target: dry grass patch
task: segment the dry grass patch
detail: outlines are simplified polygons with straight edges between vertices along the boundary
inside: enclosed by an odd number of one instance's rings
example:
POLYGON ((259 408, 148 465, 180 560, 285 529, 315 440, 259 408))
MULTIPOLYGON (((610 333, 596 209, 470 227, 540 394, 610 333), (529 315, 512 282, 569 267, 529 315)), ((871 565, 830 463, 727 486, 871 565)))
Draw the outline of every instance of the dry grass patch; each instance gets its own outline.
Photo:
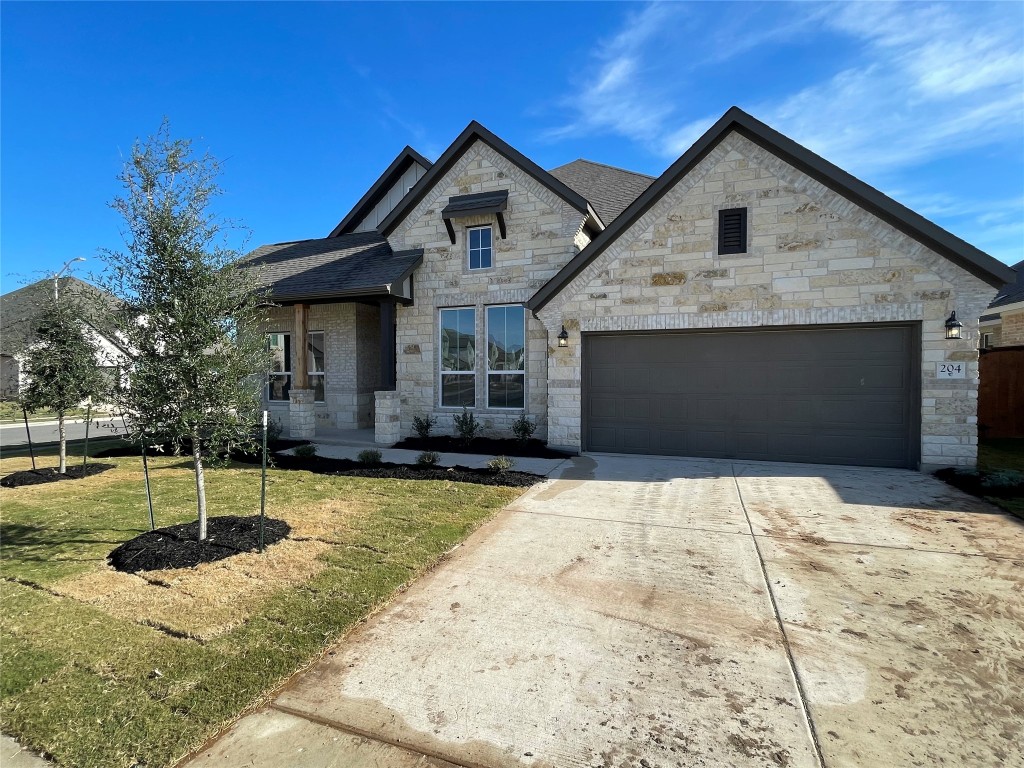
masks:
POLYGON ((204 563, 193 568, 158 570, 135 574, 122 573, 109 567, 56 583, 52 588, 54 592, 96 607, 115 617, 154 627, 178 635, 203 641, 219 636, 244 622, 274 593, 289 586, 303 584, 327 566, 319 556, 330 548, 330 544, 315 540, 292 541, 287 539, 268 548, 264 554, 244 553, 213 563, 204 563))

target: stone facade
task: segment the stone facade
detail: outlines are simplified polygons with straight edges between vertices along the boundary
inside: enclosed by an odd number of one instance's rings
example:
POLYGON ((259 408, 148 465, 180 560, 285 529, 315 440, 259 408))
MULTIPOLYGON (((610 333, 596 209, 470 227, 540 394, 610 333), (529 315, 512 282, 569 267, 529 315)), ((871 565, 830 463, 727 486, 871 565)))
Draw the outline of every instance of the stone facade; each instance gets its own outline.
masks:
MULTIPOLYGON (((440 307, 473 307, 476 311, 477 341, 483 338, 485 306, 524 303, 586 244, 585 216, 488 145, 480 141, 474 142, 388 238, 393 249, 424 248, 424 261, 413 277, 414 305, 397 309, 397 376, 401 415, 401 436, 411 435, 413 417, 431 415, 438 419, 437 433, 453 433, 453 416, 462 409, 441 407, 438 351, 440 307), (453 220, 457 242, 452 245, 440 213, 452 195, 508 190, 507 237, 501 240, 494 215, 453 220), (465 228, 483 224, 493 224, 493 266, 489 269, 469 271, 465 228)), ((538 421, 537 437, 545 438, 548 397, 548 357, 553 338, 543 324, 526 312, 526 414, 538 421)), ((510 436, 511 423, 523 414, 525 410, 487 409, 483 355, 478 354, 475 413, 489 435, 510 436)))
POLYGON ((998 338, 993 339, 994 346, 1011 346, 1024 345, 1024 309, 1008 312, 1001 312, 998 330, 998 338))
POLYGON ((580 332, 750 327, 910 321, 921 326, 921 466, 974 465, 977 451, 977 322, 996 290, 737 133, 729 134, 684 178, 565 287, 538 315, 552 335, 564 324, 571 336, 569 347, 554 350, 548 364, 548 443, 579 451, 581 444, 581 399, 580 332), (718 210, 742 206, 750 208, 747 252, 735 255, 716 255, 718 210), (942 361, 966 362, 966 379, 938 379, 935 369, 942 361), (963 340, 946 341, 943 323, 953 308, 965 324, 963 340))
MULTIPOLYGON (((313 406, 317 426, 341 429, 367 428, 374 425, 374 390, 379 387, 380 368, 379 309, 368 305, 352 303, 315 304, 309 307, 308 328, 310 332, 323 331, 325 335, 324 365, 325 369, 325 400, 313 406)), ((272 310, 269 320, 261 330, 266 333, 275 332, 293 333, 294 307, 286 306, 272 310)), ((288 402, 269 402, 264 389, 264 407, 268 409, 271 417, 287 431, 290 427, 290 407, 288 402)))
POLYGON ((377 391, 375 395, 375 442, 381 445, 388 446, 392 445, 401 439, 401 409, 400 396, 397 391, 377 391))

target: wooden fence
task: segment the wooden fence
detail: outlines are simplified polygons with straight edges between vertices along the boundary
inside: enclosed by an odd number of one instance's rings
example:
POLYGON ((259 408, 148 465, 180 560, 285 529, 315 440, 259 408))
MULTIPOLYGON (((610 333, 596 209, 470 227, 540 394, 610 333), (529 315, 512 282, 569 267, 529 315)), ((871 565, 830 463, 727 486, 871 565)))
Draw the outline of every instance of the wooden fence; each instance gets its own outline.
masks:
POLYGON ((980 356, 978 418, 979 434, 980 438, 1024 438, 1024 346, 1000 347, 982 351, 980 356))

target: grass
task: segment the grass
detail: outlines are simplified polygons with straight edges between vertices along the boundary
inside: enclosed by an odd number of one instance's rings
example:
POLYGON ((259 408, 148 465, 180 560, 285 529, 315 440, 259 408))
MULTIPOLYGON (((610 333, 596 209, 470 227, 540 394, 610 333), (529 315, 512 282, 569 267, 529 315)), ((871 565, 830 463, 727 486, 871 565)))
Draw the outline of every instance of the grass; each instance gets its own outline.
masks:
MULTIPOLYGON (((243 712, 259 705, 288 677, 317 658, 325 648, 430 566, 521 491, 445 481, 407 481, 329 477, 296 471, 270 470, 268 477, 268 511, 292 525, 292 536, 261 555, 244 555, 194 568, 130 576, 109 570, 104 560, 112 548, 149 527, 139 458, 109 459, 117 468, 84 480, 0 491, 3 509, 0 638, 0 711, 5 731, 67 766, 171 766, 243 712)), ((194 480, 182 458, 161 457, 151 461, 158 526, 193 520, 194 480)), ((259 509, 259 469, 236 465, 207 473, 210 514, 252 514, 259 509)), ((27 457, 0 459, 0 475, 29 466, 27 457)))
MULTIPOLYGON (((1024 472, 1024 438, 1005 438, 983 440, 979 441, 978 470, 993 472, 1009 470, 1019 472, 1024 472)), ((1024 519, 1024 498, 1010 498, 986 497, 987 500, 1008 511, 1024 519)))

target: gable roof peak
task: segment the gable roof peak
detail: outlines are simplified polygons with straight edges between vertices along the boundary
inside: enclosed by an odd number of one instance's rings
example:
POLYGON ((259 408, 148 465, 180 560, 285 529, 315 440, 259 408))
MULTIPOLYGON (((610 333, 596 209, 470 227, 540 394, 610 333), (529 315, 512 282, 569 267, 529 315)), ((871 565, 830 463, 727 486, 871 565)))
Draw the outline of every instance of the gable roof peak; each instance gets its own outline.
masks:
POLYGON ((390 235, 411 211, 465 152, 474 140, 479 140, 520 168, 583 214, 592 217, 597 230, 604 229, 604 222, 585 197, 528 158, 474 119, 466 127, 401 201, 381 222, 378 229, 385 236, 390 235))
POLYGON ((391 163, 343 219, 331 232, 327 237, 335 237, 352 232, 353 228, 359 225, 408 169, 414 164, 418 165, 428 171, 432 163, 410 146, 406 145, 391 163))
POLYGON ((566 285, 656 203, 714 149, 730 133, 734 131, 862 208, 992 286, 999 287, 1015 278, 1009 267, 843 170, 735 106, 733 106, 610 224, 548 282, 537 291, 526 305, 536 313, 557 295, 566 285))

